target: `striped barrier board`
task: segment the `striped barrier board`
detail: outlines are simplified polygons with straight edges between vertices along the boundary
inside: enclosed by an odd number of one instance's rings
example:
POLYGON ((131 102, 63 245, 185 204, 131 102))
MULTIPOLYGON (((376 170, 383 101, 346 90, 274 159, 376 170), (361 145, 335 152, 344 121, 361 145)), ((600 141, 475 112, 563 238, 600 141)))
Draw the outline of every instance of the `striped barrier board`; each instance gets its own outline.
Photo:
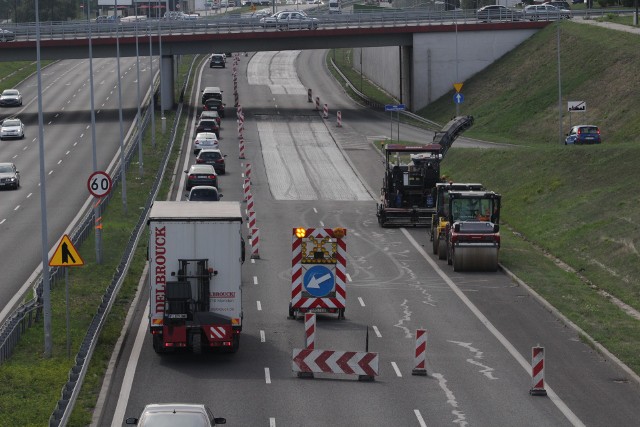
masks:
POLYGON ((360 352, 328 350, 300 349, 294 349, 292 355, 292 368, 293 372, 301 373, 326 373, 343 374, 365 376, 371 377, 379 375, 379 354, 371 352, 360 352))

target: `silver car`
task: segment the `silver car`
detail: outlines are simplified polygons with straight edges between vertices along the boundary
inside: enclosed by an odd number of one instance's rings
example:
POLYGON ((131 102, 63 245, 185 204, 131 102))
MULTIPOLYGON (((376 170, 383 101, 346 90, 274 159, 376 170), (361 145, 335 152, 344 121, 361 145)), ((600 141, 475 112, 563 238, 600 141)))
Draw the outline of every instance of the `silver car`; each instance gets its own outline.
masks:
POLYGON ((568 19, 572 19, 572 12, 569 10, 561 9, 555 6, 548 4, 544 4, 540 5, 530 5, 525 7, 523 11, 523 18, 532 21, 545 20, 568 19))
POLYGON ((0 28, 0 42, 4 42, 13 41, 15 40, 15 34, 9 30, 5 30, 0 28))
POLYGON ((318 19, 310 17, 301 11, 281 11, 271 16, 260 19, 260 25, 266 28, 272 27, 280 30, 299 29, 317 29, 318 25, 318 19))
POLYGON ((202 404, 169 403, 169 404, 147 404, 139 418, 126 418, 126 425, 137 425, 142 427, 165 426, 196 427, 209 427, 221 424, 226 424, 226 418, 215 417, 209 408, 202 404))
POLYGON ((7 107, 18 106, 22 106, 22 97, 20 92, 16 89, 5 89, 0 95, 0 106, 7 107))
POLYGON ((24 125, 21 120, 16 118, 10 119, 5 119, 0 127, 0 140, 9 139, 11 138, 16 139, 24 139, 25 136, 24 131, 24 125))

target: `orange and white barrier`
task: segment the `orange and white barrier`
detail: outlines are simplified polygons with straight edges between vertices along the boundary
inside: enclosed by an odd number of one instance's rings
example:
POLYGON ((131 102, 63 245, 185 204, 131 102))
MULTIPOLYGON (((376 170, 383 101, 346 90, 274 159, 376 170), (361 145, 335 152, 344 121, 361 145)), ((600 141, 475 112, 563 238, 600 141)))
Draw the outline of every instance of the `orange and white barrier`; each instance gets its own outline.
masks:
POLYGON ((413 375, 427 376, 426 365, 426 353, 427 335, 426 330, 422 329, 418 329, 416 332, 415 350, 414 357, 414 367, 412 370, 413 375))
POLYGON ((337 111, 337 127, 342 127, 342 120, 341 111, 337 111))
POLYGON ((251 255, 251 259, 258 259, 260 258, 259 253, 259 229, 257 228, 252 228, 250 238, 252 254, 251 255))
POLYGON ((326 119, 328 118, 328 113, 329 109, 328 108, 328 104, 324 104, 323 109, 323 118, 326 119))
POLYGON ((319 111, 320 109, 320 99, 321 98, 317 97, 315 99, 315 111, 319 111))
POLYGON ((245 159, 245 158, 244 149, 245 151, 244 143, 244 139, 242 138, 240 138, 239 143, 239 159, 245 159))
POLYGON ((251 184, 249 179, 245 177, 244 182, 243 188, 244 194, 244 199, 243 201, 247 202, 249 197, 251 194, 250 184, 251 184))
POLYGON ((245 170, 244 174, 247 179, 251 180, 251 163, 247 162, 246 164, 245 162, 245 170))
POLYGON ((544 387, 544 347, 537 346, 532 348, 532 387, 529 391, 530 395, 539 396, 546 396, 547 393, 544 387))
POLYGON ((315 345, 316 318, 316 313, 305 313, 305 345, 306 349, 314 349, 315 345))

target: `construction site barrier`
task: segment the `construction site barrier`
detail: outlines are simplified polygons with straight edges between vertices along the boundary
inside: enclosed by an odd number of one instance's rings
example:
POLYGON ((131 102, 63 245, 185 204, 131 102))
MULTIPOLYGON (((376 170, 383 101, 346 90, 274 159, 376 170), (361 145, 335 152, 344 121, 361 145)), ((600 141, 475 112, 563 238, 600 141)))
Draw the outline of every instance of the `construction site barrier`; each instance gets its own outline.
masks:
POLYGON ((416 332, 415 350, 414 357, 414 367, 412 370, 413 375, 427 376, 426 365, 426 353, 427 335, 426 330, 422 329, 418 329, 416 332))
POLYGON ((532 386, 529 392, 530 395, 539 396, 546 396, 547 393, 544 387, 544 347, 537 346, 532 348, 532 386))

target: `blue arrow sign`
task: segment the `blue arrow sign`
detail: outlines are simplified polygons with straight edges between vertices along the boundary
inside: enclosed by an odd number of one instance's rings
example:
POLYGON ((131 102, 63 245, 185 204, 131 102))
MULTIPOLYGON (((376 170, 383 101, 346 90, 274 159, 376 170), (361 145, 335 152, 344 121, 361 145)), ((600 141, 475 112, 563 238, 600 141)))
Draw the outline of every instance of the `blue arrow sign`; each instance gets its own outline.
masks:
POLYGON ((388 104, 390 105, 385 105, 385 111, 402 111, 406 109, 406 108, 405 104, 392 105, 388 104))
POLYGON ((464 99, 464 95, 461 93, 456 93, 453 98, 455 103, 458 104, 459 104, 463 103, 464 99))
POLYGON ((303 286, 308 293, 315 297, 323 297, 330 293, 335 288, 335 278, 333 272, 328 268, 322 265, 318 265, 308 269, 304 275, 303 280, 303 286))

